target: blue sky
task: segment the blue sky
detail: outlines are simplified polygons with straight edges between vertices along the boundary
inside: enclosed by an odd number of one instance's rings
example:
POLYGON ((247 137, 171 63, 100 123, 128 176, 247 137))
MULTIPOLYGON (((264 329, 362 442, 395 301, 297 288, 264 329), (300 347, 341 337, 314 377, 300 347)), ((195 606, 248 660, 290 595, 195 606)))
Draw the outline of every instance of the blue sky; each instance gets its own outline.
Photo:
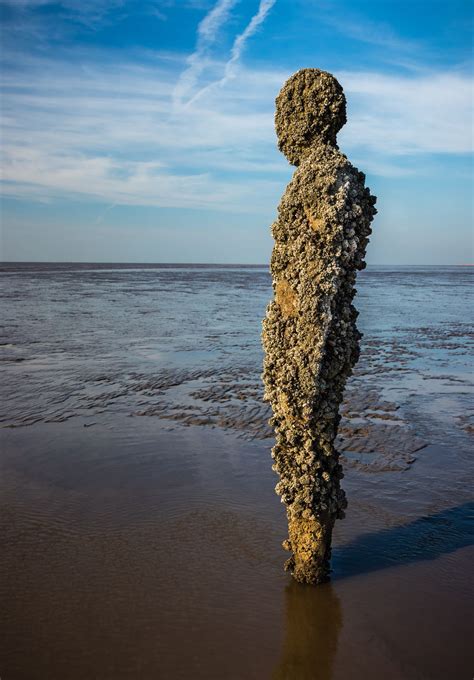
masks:
POLYGON ((472 44, 473 14, 471 0, 93 0, 0 0, 2 31, 2 187, 0 260, 267 263, 272 245, 269 227, 293 169, 277 149, 273 125, 274 99, 286 78, 301 67, 317 67, 333 72, 344 87, 348 103, 348 122, 339 135, 340 148, 367 176, 368 185, 378 197, 378 210, 367 258, 370 264, 451 264, 473 262, 472 149, 472 44))

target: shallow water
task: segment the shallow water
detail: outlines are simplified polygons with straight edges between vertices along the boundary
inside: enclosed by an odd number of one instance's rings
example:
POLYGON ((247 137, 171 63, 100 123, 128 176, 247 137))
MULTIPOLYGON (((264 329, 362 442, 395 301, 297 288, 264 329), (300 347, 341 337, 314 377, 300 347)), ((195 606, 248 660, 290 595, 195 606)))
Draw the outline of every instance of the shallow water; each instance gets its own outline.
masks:
POLYGON ((272 442, 261 400, 259 324, 271 293, 269 276, 263 268, 64 265, 2 265, 0 277, 3 297, 2 392, 0 482, 2 553, 0 560, 0 674, 1 680, 151 678, 408 678, 471 678, 473 657, 469 637, 472 624, 472 436, 472 338, 469 321, 472 274, 468 268, 370 268, 359 276, 357 303, 364 337, 361 360, 349 386, 343 412, 341 447, 347 472, 344 484, 350 502, 346 519, 338 523, 334 542, 332 583, 318 588, 298 586, 282 571, 285 516, 276 494, 269 452, 272 442))

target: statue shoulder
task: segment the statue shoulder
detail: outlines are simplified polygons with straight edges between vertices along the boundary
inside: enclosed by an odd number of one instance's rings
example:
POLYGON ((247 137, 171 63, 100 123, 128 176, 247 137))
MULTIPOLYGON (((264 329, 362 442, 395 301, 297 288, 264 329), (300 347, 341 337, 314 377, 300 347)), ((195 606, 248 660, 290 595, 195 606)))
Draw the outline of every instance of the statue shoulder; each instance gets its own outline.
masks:
POLYGON ((278 224, 291 231, 298 228, 299 223, 308 222, 314 231, 319 232, 323 225, 348 222, 362 218, 371 221, 376 213, 375 205, 376 199, 365 184, 366 177, 347 158, 337 147, 329 146, 325 148, 314 147, 296 169, 292 179, 288 185, 278 208, 278 224))
MULTIPOLYGON (((297 167, 281 201, 302 202, 308 203, 313 198, 320 199, 322 195, 331 194, 331 187, 337 187, 340 183, 342 178, 347 175, 353 180, 355 170, 347 158, 337 147, 330 145, 321 145, 312 148, 297 167)), ((362 181, 365 179, 361 173, 362 181)))

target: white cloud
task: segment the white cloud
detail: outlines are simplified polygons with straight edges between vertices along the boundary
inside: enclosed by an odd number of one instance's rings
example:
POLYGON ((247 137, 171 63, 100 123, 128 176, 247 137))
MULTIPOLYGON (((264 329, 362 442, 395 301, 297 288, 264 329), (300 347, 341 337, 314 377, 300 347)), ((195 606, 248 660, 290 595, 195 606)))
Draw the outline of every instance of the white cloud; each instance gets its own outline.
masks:
POLYGON ((349 102, 349 123, 346 130, 341 133, 341 139, 347 141, 351 148, 366 149, 390 156, 408 155, 422 153, 463 153, 472 151, 473 88, 473 76, 459 73, 426 73, 403 77, 374 73, 342 72, 338 74, 349 102))
MULTIPOLYGON (((36 200, 72 196, 119 204, 218 209, 230 212, 272 213, 292 170, 277 150, 273 127, 274 99, 289 72, 241 69, 217 91, 211 90, 190 107, 173 110, 172 101, 178 71, 184 58, 150 59, 147 64, 107 62, 107 58, 73 53, 68 60, 57 62, 45 59, 23 60, 21 71, 5 72, 2 77, 3 99, 2 143, 4 194, 36 200)), ((471 76, 459 73, 435 73, 401 77, 377 73, 343 72, 336 74, 345 88, 349 103, 349 122, 340 135, 341 148, 364 171, 391 176, 407 174, 405 159, 413 159, 423 153, 465 153, 471 149, 471 76)), ((216 70, 225 68, 225 62, 216 63, 216 70)), ((416 167, 410 160, 410 173, 416 167)))
MULTIPOLYGON (((9 149, 14 155, 7 163, 5 169, 5 179, 13 178, 17 185, 10 190, 13 195, 32 198, 47 195, 53 197, 64 195, 71 196, 84 195, 104 201, 113 201, 117 204, 138 205, 153 205, 163 207, 189 207, 223 209, 235 198, 231 185, 216 181, 214 187, 216 195, 212 196, 209 191, 210 178, 206 173, 187 175, 179 175, 164 171, 160 162, 136 162, 124 161, 118 162, 103 156, 96 157, 70 153, 62 155, 57 152, 49 156, 40 149, 31 151, 24 147, 9 149)), ((252 193, 246 190, 247 195, 252 193)))
MULTIPOLYGON (((262 98, 262 87, 252 73, 245 84, 245 96, 239 91, 243 84, 227 90, 225 101, 211 101, 189 110, 172 113, 171 101, 175 79, 174 64, 170 70, 122 64, 69 66, 38 60, 20 80, 17 74, 3 75, 3 191, 6 195, 29 197, 83 196, 121 204, 209 208, 236 211, 265 211, 277 198, 285 179, 275 179, 275 171, 283 177, 287 169, 284 162, 279 163, 277 151, 271 159, 273 137, 271 113, 254 113, 254 101, 262 98)), ((272 101, 283 76, 277 77, 267 78, 268 102, 272 101)))

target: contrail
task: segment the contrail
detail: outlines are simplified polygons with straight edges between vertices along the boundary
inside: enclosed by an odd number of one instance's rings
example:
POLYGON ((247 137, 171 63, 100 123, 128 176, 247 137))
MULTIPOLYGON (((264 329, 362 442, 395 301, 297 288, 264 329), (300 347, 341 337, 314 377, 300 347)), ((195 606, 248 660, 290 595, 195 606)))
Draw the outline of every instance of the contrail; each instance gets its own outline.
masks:
POLYGON ((277 0, 261 0, 259 5, 258 12, 254 15, 245 29, 235 40, 231 52, 231 57, 227 63, 225 69, 225 74, 219 83, 224 84, 229 79, 233 77, 233 67, 240 58, 246 43, 250 37, 254 35, 260 25, 265 19, 267 15, 274 5, 277 0))
POLYGON ((194 86, 205 67, 205 58, 207 50, 215 40, 219 30, 228 18, 231 11, 239 0, 219 0, 216 4, 198 25, 196 50, 187 58, 188 67, 183 71, 173 92, 173 100, 176 106, 181 104, 183 99, 186 95, 194 86))
POLYGON ((231 51, 231 55, 225 66, 224 75, 221 79, 210 84, 198 91, 188 102, 187 106, 189 106, 206 92, 215 87, 224 85, 235 76, 235 66, 239 61, 247 41, 254 35, 258 28, 263 22, 276 2, 276 0, 260 0, 258 11, 252 18, 242 33, 235 38, 231 51))

